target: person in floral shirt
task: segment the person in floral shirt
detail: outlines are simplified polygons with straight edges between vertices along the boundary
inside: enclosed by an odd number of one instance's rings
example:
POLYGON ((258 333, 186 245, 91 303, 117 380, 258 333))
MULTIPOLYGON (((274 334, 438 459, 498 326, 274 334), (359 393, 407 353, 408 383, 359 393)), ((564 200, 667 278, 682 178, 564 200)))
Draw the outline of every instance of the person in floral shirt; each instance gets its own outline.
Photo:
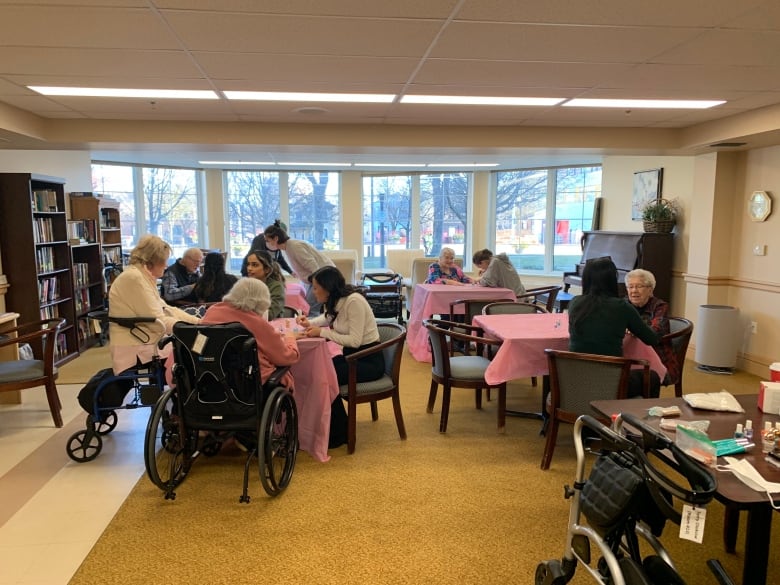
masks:
POLYGON ((473 283, 472 279, 464 274, 461 268, 454 262, 455 258, 455 253, 453 249, 448 247, 443 247, 440 252, 439 258, 439 262, 434 262, 429 266, 428 275, 425 281, 426 284, 446 284, 460 286, 473 283))
MULTIPOLYGON (((670 333, 670 327, 668 317, 669 306, 667 302, 653 295, 656 282, 654 275, 649 271, 641 269, 635 269, 626 274, 625 280, 628 301, 635 307, 644 322, 658 334, 662 336, 670 333)), ((662 384, 667 385, 678 379, 680 368, 673 350, 670 344, 660 343, 653 347, 667 369, 667 375, 662 384)))

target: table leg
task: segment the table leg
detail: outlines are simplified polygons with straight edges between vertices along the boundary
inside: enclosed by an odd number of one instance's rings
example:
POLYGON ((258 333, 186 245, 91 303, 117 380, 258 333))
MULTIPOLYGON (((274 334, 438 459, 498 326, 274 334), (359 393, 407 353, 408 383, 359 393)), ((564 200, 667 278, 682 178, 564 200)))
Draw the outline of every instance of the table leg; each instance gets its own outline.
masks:
POLYGON ((529 418, 543 421, 540 431, 540 435, 544 435, 546 428, 547 419, 546 412, 546 400, 549 393, 549 376, 544 374, 542 385, 542 394, 540 411, 536 412, 528 412, 511 410, 507 409, 505 414, 508 416, 524 418, 529 418))
POLYGON ((723 532, 724 547, 727 553, 732 554, 736 553, 736 545, 738 533, 739 518, 740 510, 736 507, 727 505, 725 508, 723 532))
POLYGON ((742 583, 754 585, 766 585, 772 517, 774 511, 764 504, 748 507, 748 512, 745 545, 742 583))

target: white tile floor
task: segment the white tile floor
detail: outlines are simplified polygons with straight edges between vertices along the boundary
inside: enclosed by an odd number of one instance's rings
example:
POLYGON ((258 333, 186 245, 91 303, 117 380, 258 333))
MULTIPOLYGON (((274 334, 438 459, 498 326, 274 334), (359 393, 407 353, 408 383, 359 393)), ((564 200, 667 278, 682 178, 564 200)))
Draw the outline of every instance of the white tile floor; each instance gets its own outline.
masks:
POLYGON ((0 585, 66 585, 144 471, 142 448, 148 409, 118 411, 119 421, 115 431, 105 436, 101 454, 92 462, 76 463, 65 454, 68 437, 84 427, 86 416, 75 398, 81 386, 59 384, 58 388, 63 406, 64 428, 54 428, 43 390, 31 389, 22 391, 23 405, 0 405, 0 585))

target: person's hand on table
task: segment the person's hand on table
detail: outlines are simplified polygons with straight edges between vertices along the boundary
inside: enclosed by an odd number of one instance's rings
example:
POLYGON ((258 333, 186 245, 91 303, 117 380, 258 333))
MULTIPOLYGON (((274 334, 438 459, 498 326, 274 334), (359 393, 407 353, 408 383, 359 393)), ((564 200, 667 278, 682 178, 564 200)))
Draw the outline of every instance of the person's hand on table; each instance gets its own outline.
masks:
POLYGON ((310 324, 308 318, 304 315, 299 315, 295 317, 295 319, 296 323, 302 327, 307 328, 311 325, 310 324))
POLYGON ((315 326, 308 326, 305 331, 305 336, 308 337, 319 337, 320 333, 321 327, 315 326))

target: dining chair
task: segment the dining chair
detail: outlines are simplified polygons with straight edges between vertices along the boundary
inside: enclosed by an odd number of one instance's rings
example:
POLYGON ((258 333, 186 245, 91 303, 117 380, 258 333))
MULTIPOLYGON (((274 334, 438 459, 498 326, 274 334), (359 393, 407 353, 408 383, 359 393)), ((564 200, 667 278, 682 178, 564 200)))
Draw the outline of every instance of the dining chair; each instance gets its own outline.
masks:
POLYGON ((291 306, 285 305, 283 309, 281 317, 284 318, 294 318, 298 316, 300 312, 296 308, 291 306))
MULTIPOLYGON (((502 300, 491 302, 484 306, 482 310, 483 314, 487 315, 506 314, 531 314, 548 313, 544 306, 532 303, 517 301, 508 301, 502 298, 502 300)), ((537 386, 537 379, 535 376, 531 378, 533 388, 537 386)), ((492 354, 488 347, 488 358, 492 360, 492 354)))
POLYGON ((481 313, 487 315, 506 314, 531 314, 548 313, 547 309, 543 306, 533 303, 521 301, 510 301, 504 299, 496 301, 492 301, 484 306, 481 313))
POLYGON ((370 402, 372 421, 378 421, 377 401, 391 397, 399 436, 404 441, 407 437, 400 403, 399 386, 400 368, 406 334, 406 327, 395 323, 377 323, 381 343, 369 348, 345 356, 349 369, 349 379, 347 384, 340 386, 340 394, 348 403, 347 411, 348 417, 348 453, 352 454, 355 450, 356 436, 356 405, 370 402), (382 378, 368 382, 357 382, 357 359, 379 352, 384 352, 385 372, 382 378))
POLYGON ((518 300, 524 300, 527 298, 533 298, 533 302, 539 304, 543 304, 548 312, 552 313, 555 309, 555 304, 558 294, 561 290, 562 286, 557 285, 555 286, 544 286, 527 289, 524 295, 518 296, 518 300))
MULTIPOLYGON (((456 312, 456 308, 462 305, 464 310, 463 315, 463 323, 467 325, 472 325, 473 317, 483 313, 486 306, 507 300, 505 299, 457 299, 449 304, 449 313, 448 320, 459 323, 458 318, 461 314, 456 312)), ((468 344, 454 344, 464 355, 470 353, 468 344)), ((461 332, 469 333, 469 330, 461 330, 461 332)))
POLYGON ((472 334, 480 329, 470 325, 437 319, 429 319, 422 322, 428 331, 432 354, 432 379, 426 412, 432 413, 435 402, 439 384, 443 386, 442 399, 442 406, 439 431, 444 434, 447 429, 451 392, 452 387, 475 389, 475 403, 477 410, 482 408, 482 389, 498 388, 498 397, 497 428, 500 433, 505 430, 506 406, 506 381, 499 384, 489 384, 485 379, 485 372, 491 361, 481 355, 453 356, 447 338, 465 343, 475 343, 477 347, 492 345, 500 345, 500 341, 472 334), (470 334, 458 332, 454 327, 472 332, 470 334))
POLYGON ((54 355, 58 334, 66 319, 56 318, 26 323, 4 331, 0 344, 0 348, 15 344, 28 343, 32 346, 36 359, 28 360, 19 359, 11 361, 0 362, 0 392, 13 391, 44 386, 49 407, 55 427, 62 427, 61 403, 56 386, 58 371, 54 364, 54 355))
POLYGON ((678 317, 669 317, 670 333, 663 336, 659 344, 662 349, 661 358, 665 365, 667 360, 664 359, 664 352, 669 352, 677 364, 676 376, 671 376, 666 385, 674 384, 675 390, 675 396, 682 397, 682 391, 683 371, 687 350, 693 331, 693 322, 687 319, 678 317))
MULTIPOLYGON (((648 361, 629 358, 572 352, 560 350, 546 349, 550 381, 550 389, 546 435, 546 442, 541 462, 541 470, 548 470, 556 444, 559 422, 573 424, 581 414, 595 415, 589 404, 594 400, 627 399, 629 376, 633 366, 643 366, 643 397, 649 397, 650 383, 650 370, 648 361)), ((607 425, 611 421, 604 421, 607 425)))

